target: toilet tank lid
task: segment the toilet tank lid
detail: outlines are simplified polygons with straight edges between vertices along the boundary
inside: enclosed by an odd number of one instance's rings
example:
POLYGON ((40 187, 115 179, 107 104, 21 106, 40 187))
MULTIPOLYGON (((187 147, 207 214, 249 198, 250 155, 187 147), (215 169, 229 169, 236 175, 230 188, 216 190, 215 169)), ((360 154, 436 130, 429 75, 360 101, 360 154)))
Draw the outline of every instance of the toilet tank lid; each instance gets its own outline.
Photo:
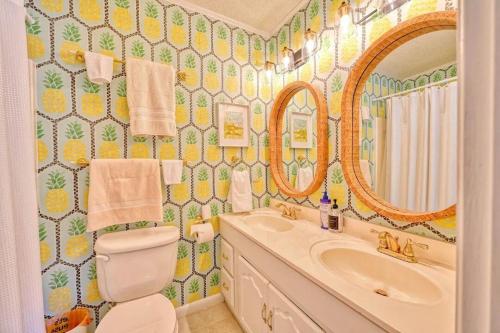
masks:
POLYGON ((180 236, 178 227, 173 226, 161 226, 163 227, 146 228, 110 233, 104 234, 98 238, 95 244, 95 250, 97 254, 103 254, 122 253, 140 250, 143 249, 152 248, 172 243, 178 240, 180 236))

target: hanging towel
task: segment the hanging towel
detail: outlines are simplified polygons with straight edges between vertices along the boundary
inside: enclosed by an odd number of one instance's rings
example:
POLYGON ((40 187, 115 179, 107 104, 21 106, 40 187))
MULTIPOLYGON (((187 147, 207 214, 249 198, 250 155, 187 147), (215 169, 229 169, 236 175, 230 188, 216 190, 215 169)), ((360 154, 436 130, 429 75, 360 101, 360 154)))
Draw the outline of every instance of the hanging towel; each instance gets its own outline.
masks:
POLYGON ((130 126, 132 135, 150 135, 173 136, 177 134, 175 119, 175 70, 172 66, 139 59, 127 58, 126 62, 127 92, 127 100, 130 112, 130 126))
POLYGON ((243 170, 239 171, 234 169, 231 176, 231 182, 228 194, 228 202, 232 204, 232 212, 244 212, 249 211, 253 209, 252 198, 252 192, 251 188, 249 170, 243 170))
POLYGON ((97 84, 101 85, 106 83, 110 83, 112 79, 113 69, 113 58, 109 56, 104 55, 97 53, 86 51, 84 57, 87 70, 87 75, 90 81, 97 84))
POLYGON ((301 192, 306 190, 312 182, 313 180, 313 171, 311 167, 307 166, 308 167, 303 167, 298 169, 297 176, 297 190, 301 192))
POLYGON ((183 160, 162 160, 162 168, 163 178, 165 185, 179 184, 182 182, 183 164, 183 160))
POLYGON ((162 222, 162 198, 159 161, 152 159, 99 159, 90 161, 90 180, 88 206, 88 218, 87 231, 94 231, 112 225, 129 223, 146 220, 147 221, 162 222))

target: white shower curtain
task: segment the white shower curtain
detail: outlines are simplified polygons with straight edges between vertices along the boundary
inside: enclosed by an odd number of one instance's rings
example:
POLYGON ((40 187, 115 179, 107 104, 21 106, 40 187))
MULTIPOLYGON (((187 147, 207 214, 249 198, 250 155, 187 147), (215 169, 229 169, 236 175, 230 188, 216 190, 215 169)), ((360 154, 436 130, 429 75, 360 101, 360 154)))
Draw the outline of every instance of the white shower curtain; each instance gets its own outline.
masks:
POLYGON ((457 85, 455 82, 444 87, 432 86, 421 92, 413 92, 405 96, 397 96, 387 100, 386 113, 386 119, 377 118, 375 124, 375 136, 376 148, 375 153, 377 170, 375 184, 376 192, 397 207, 404 208, 415 211, 434 211, 446 208, 456 202, 457 150, 457 85))
POLYGON ((28 63, 24 20, 25 16, 25 8, 9 0, 1 0, 0 6, 0 102, 0 260, 0 332, 19 333, 38 333, 45 332, 43 312, 43 303, 37 220, 36 183, 34 151, 34 135, 33 110, 31 110, 28 63))

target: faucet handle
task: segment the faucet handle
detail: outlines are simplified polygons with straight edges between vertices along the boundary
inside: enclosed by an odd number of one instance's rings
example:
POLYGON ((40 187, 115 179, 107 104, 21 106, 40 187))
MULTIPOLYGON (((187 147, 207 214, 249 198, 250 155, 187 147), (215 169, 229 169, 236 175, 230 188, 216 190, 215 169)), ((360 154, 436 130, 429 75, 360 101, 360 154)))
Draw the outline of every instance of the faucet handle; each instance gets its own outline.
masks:
POLYGON ((374 229, 370 229, 371 234, 372 233, 376 233, 378 235, 379 243, 379 249, 386 249, 388 248, 388 244, 386 236, 388 233, 385 231, 380 232, 380 231, 374 229))
POLYGON ((415 257, 413 249, 413 246, 416 246, 423 249, 428 250, 429 248, 429 246, 427 244, 419 243, 414 242, 411 238, 408 238, 405 246, 403 250, 403 254, 408 257, 413 258, 415 257))

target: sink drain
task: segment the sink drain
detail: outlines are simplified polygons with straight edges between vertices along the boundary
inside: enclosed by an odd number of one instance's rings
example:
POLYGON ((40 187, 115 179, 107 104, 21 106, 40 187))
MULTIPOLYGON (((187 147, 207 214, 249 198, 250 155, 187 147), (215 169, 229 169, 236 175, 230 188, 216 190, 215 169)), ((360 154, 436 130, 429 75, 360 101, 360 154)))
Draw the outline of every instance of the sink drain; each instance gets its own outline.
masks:
POLYGON ((377 294, 381 295, 385 297, 389 296, 388 295, 387 291, 386 291, 382 289, 376 289, 373 291, 377 294))

